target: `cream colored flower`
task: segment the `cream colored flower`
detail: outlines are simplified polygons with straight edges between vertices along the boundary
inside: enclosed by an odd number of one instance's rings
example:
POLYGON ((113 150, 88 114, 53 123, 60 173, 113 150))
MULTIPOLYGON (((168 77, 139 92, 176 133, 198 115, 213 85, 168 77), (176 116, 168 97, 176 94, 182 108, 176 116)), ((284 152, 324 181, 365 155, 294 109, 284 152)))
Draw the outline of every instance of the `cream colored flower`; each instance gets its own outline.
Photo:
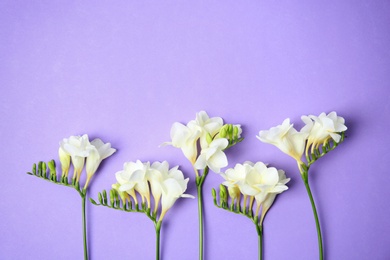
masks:
POLYGON ((189 178, 184 179, 182 172, 175 167, 174 170, 169 172, 169 177, 162 182, 161 185, 162 196, 161 201, 162 208, 160 217, 158 221, 162 221, 166 213, 173 205, 177 199, 181 197, 188 198, 194 198, 193 196, 188 194, 184 194, 187 188, 187 185, 189 178))
POLYGON ((207 165, 214 173, 219 173, 221 168, 225 167, 228 165, 228 161, 226 156, 224 152, 222 151, 229 145, 228 140, 224 138, 219 138, 221 139, 215 139, 211 142, 207 148, 202 149, 200 156, 199 156, 194 165, 196 169, 204 169, 207 165))
POLYGON ((70 156, 68 152, 66 152, 60 145, 59 150, 59 156, 61 164, 62 170, 62 176, 63 176, 67 177, 68 175, 70 164, 71 157, 70 156))
POLYGON ((321 113, 318 117, 312 115, 306 116, 301 117, 302 121, 306 124, 300 131, 308 134, 308 138, 307 149, 311 146, 312 152, 321 145, 325 145, 331 138, 337 143, 339 142, 341 137, 340 133, 346 131, 345 121, 343 117, 339 117, 336 112, 332 112, 327 115, 325 113, 321 113))
POLYGON ((304 151, 305 146, 305 142, 308 135, 308 133, 302 132, 298 132, 293 126, 293 124, 290 124, 290 119, 288 118, 283 121, 282 124, 265 131, 260 131, 257 137, 260 141, 272 144, 279 148, 283 152, 289 155, 295 159, 300 165, 302 162, 301 158, 304 151))
POLYGON ((142 199, 142 203, 147 202, 147 207, 150 208, 150 196, 149 187, 147 179, 147 172, 150 166, 150 162, 144 163, 140 162, 142 161, 137 160, 137 162, 128 162, 124 164, 124 170, 120 171, 115 174, 117 180, 120 185, 119 190, 127 192, 134 199, 137 204, 137 197, 136 199, 135 190, 140 194, 142 199))
POLYGON ((89 154, 92 147, 89 141, 88 137, 89 136, 85 134, 82 136, 72 136, 67 139, 65 137, 60 143, 61 148, 71 156, 72 162, 74 169, 74 174, 73 178, 74 180, 75 178, 78 183, 83 168, 84 166, 85 159, 89 154))
POLYGON ((94 139, 91 143, 90 151, 86 161, 86 168, 87 178, 86 183, 84 189, 86 189, 92 177, 98 168, 103 159, 104 159, 112 155, 116 150, 117 149, 111 148, 111 143, 103 143, 102 140, 97 138, 98 139, 94 139))

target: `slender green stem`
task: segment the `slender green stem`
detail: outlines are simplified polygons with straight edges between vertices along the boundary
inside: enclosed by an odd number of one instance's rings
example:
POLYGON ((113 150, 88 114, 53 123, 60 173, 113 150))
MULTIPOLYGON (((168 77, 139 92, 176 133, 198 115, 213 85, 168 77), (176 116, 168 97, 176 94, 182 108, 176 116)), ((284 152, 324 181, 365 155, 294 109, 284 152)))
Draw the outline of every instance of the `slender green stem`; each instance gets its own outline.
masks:
POLYGON ((306 178, 302 177, 304 181, 307 192, 310 199, 311 204, 315 220, 316 224, 318 240, 319 254, 319 259, 322 260, 323 260, 323 247, 321 230, 317 212, 315 204, 312 193, 310 188, 308 179, 308 175, 306 173, 306 178))
POLYGON ((256 223, 256 225, 258 236, 258 258, 259 260, 263 260, 263 227, 256 223))
POLYGON ((156 238, 156 260, 159 260, 160 258, 160 234, 161 226, 162 222, 160 221, 155 224, 156 238))
POLYGON ((82 213, 83 231, 83 235, 84 253, 84 260, 88 260, 88 254, 87 241, 86 224, 86 216, 85 212, 86 198, 86 192, 84 193, 83 191, 82 200, 82 213))
POLYGON ((202 193, 202 187, 203 182, 197 186, 198 202, 198 211, 199 229, 199 259, 202 260, 203 258, 203 212, 202 193))
POLYGON ((204 233, 203 214, 203 202, 202 189, 204 181, 207 176, 209 171, 209 167, 206 167, 203 172, 203 175, 199 176, 196 177, 196 181, 198 198, 198 210, 199 230, 199 260, 203 260, 203 247, 204 243, 203 241, 204 233))

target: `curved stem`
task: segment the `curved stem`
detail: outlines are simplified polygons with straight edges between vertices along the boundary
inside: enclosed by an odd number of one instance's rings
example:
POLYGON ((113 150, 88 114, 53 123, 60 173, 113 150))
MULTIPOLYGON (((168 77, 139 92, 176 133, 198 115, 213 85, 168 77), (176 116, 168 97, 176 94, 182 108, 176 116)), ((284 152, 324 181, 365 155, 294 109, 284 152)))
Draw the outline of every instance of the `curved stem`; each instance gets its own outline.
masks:
POLYGON ((161 226, 162 222, 160 221, 155 224, 156 238, 156 260, 159 260, 160 258, 160 234, 161 226))
POLYGON ((82 198, 82 217, 83 231, 83 235, 84 253, 84 260, 88 260, 88 254, 87 241, 86 224, 86 216, 85 212, 86 198, 86 192, 81 196, 82 198))
POLYGON ((319 254, 319 259, 322 260, 323 260, 323 252, 322 237, 320 225, 318 217, 318 215, 315 204, 312 194, 309 184, 308 179, 308 175, 306 175, 306 178, 303 178, 308 195, 309 196, 313 212, 316 224, 318 240, 319 254))

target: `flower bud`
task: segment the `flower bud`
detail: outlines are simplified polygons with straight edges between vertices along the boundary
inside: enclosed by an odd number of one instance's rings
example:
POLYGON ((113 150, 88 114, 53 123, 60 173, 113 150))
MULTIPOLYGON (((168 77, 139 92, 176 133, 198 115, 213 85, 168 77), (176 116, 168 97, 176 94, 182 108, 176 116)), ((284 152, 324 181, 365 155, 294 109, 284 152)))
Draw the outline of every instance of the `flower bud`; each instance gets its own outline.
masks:
POLYGON ((112 189, 110 191, 110 205, 113 206, 114 206, 114 202, 115 196, 114 191, 116 190, 112 189))
POLYGON ((233 129, 233 138, 236 139, 238 138, 239 130, 237 126, 234 126, 233 129))
POLYGON ((42 175, 45 179, 46 178, 47 172, 47 168, 46 163, 42 162, 42 175))
POLYGON ((50 171, 50 175, 55 175, 56 173, 56 167, 55 162, 56 161, 52 160, 48 162, 48 166, 50 171))
POLYGON ((216 191, 213 187, 212 191, 212 195, 215 200, 216 197, 216 191))
POLYGON ((103 205, 103 200, 102 195, 99 191, 98 195, 98 199, 101 205, 102 203, 103 205))
POLYGON ((226 127, 224 127, 226 126, 222 127, 219 133, 221 138, 226 138, 227 134, 226 127))
POLYGON ((206 136, 206 140, 209 145, 211 143, 213 139, 211 135, 208 133, 206 136))
POLYGON ((34 162, 32 169, 32 172, 35 176, 36 174, 36 173, 37 169, 36 171, 37 166, 34 162))

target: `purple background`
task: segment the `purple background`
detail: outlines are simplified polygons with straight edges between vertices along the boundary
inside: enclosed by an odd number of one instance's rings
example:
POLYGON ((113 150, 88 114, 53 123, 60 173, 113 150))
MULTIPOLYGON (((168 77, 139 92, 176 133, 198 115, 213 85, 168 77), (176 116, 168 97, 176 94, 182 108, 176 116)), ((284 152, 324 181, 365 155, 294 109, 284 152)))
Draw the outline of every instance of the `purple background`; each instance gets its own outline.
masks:
MULTIPOLYGON (((74 190, 52 184, 26 174, 34 161, 57 159, 58 143, 62 138, 83 133, 111 142, 118 152, 103 163, 93 181, 89 194, 96 199, 98 192, 109 188, 115 181, 114 173, 122 169, 123 163, 139 159, 143 161, 168 160, 171 166, 178 164, 190 180, 188 192, 195 195, 194 175, 189 164, 179 149, 157 146, 170 139, 170 126, 176 121, 185 123, 194 118, 197 111, 206 110, 210 116, 219 116, 229 123, 243 124, 245 141, 228 151, 229 166, 249 160, 267 162, 285 170, 292 179, 289 190, 279 197, 265 220, 265 259, 317 259, 317 238, 310 204, 293 159, 283 154, 275 147, 260 142, 254 137, 259 131, 280 124, 287 116, 300 128, 300 115, 334 111, 345 118, 349 129, 345 143, 313 165, 310 177, 322 224, 327 259, 390 259, 389 177, 390 77, 390 1, 328 1, 320 3, 309 1, 26 1, 0 1, 0 98, 2 179, 0 183, 0 259, 82 259, 80 197, 74 190)), ((152 222, 142 214, 126 213, 88 204, 90 259, 154 259, 154 228, 152 222)), ((247 218, 215 208, 209 191, 223 180, 212 172, 205 183, 206 259, 257 259, 257 237, 254 225, 247 218)), ((162 228, 162 259, 197 259, 198 241, 196 200, 182 199, 169 212, 162 228)))

